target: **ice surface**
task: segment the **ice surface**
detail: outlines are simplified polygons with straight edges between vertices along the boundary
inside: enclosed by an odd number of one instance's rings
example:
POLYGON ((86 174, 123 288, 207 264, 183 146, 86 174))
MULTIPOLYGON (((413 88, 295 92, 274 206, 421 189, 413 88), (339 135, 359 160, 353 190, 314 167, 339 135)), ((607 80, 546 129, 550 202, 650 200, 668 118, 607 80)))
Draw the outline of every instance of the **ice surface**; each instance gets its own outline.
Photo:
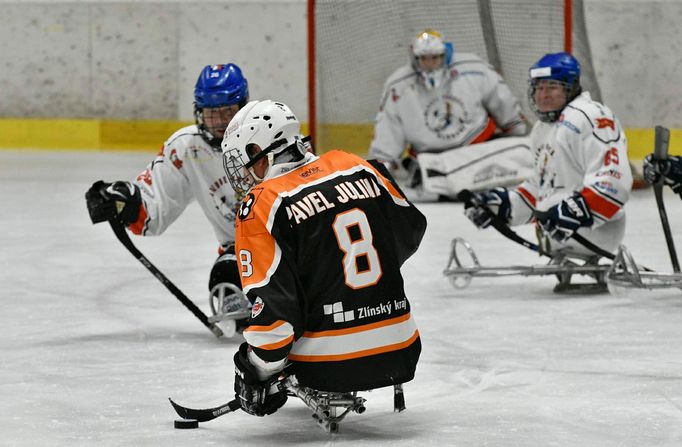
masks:
MULTIPOLYGON (((365 414, 348 416, 335 436, 318 429, 304 404, 294 399, 273 416, 258 418, 237 412, 203 424, 196 430, 174 430, 175 413, 167 401, 168 396, 187 406, 210 407, 232 399, 232 356, 241 339, 217 340, 118 242, 107 224, 91 225, 82 195, 95 179, 126 179, 135 176, 153 156, 137 153, 0 151, 0 295, 2 305, 0 315, 0 446, 212 446, 362 445, 385 446, 682 446, 682 293, 678 290, 633 293, 627 299, 610 296, 559 296, 552 294, 553 278, 475 278, 469 288, 456 292, 442 275, 451 239, 459 235, 471 242, 484 266, 540 262, 538 256, 490 230, 478 231, 464 219, 460 204, 421 205, 430 225, 420 251, 403 267, 407 290, 422 336, 424 349, 415 380, 405 385, 407 412, 393 414, 391 389, 363 393, 368 400, 365 414)), ((160 238, 132 238, 140 250, 207 313, 206 282, 217 249, 212 232, 197 206, 193 206, 160 238)), ((635 192, 627 207, 629 221, 625 241, 638 262, 662 271, 670 271, 670 264, 651 189, 635 192)), ((668 190, 665 197, 673 232, 679 241, 682 203, 668 190)), ((531 228, 520 228, 519 233, 531 238, 531 228)))

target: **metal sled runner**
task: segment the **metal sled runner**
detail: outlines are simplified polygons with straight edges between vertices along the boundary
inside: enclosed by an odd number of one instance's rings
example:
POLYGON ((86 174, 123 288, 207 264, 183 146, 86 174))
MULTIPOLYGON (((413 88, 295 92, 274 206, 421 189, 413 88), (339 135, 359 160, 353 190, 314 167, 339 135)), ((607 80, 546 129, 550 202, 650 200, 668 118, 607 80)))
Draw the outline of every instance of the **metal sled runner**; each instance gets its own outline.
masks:
POLYGON ((443 273, 457 290, 466 288, 471 282, 474 277, 535 276, 556 276, 559 282, 555 288, 556 292, 568 291, 571 286, 580 286, 576 289, 590 292, 601 291, 613 291, 617 288, 655 289, 677 287, 682 288, 682 274, 676 273, 662 273, 652 271, 636 264, 632 256, 625 246, 621 245, 613 261, 609 264, 598 264, 597 259, 584 261, 581 265, 578 260, 561 257, 552 258, 547 264, 524 266, 482 266, 470 244, 460 237, 452 240, 450 255, 447 265, 443 273), (581 275, 593 278, 596 282, 592 284, 570 284, 571 278, 576 275, 581 275), (466 266, 462 261, 458 252, 460 248, 464 249, 470 259, 470 265, 466 266))
POLYGON ((455 288, 460 289, 466 288, 471 282, 474 276, 483 277, 526 276, 555 276, 560 280, 557 288, 561 291, 569 285, 571 278, 575 275, 582 275, 594 278, 599 287, 605 287, 605 278, 611 266, 587 262, 581 265, 574 260, 566 257, 559 257, 553 258, 546 264, 523 266, 514 265, 510 266, 482 266, 470 243, 459 237, 452 240, 450 255, 447 265, 443 273, 455 288), (463 248, 467 253, 472 265, 466 267, 461 260, 458 251, 459 247, 463 248))

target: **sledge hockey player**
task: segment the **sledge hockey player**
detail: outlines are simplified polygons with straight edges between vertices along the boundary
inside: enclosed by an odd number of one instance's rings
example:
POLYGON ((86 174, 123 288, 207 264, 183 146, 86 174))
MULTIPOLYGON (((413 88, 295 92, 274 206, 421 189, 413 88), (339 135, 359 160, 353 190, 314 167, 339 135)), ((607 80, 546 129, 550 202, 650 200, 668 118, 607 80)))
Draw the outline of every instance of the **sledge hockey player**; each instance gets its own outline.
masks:
POLYGON ((333 393, 347 393, 401 384, 413 378, 421 349, 420 337, 404 290, 400 267, 417 250, 426 228, 426 219, 393 184, 384 167, 341 151, 328 152, 319 157, 307 151, 300 133, 299 121, 289 107, 283 103, 268 100, 249 102, 231 121, 222 144, 225 169, 235 191, 246 194, 236 219, 236 249, 243 289, 253 303, 250 324, 243 333, 246 340, 235 355, 235 394, 245 412, 259 416, 273 413, 285 403, 288 394, 278 385, 283 369, 286 376, 294 375, 301 387, 333 393))
POLYGON ((646 182, 653 185, 659 181, 662 175, 666 185, 670 186, 673 191, 682 197, 682 157, 678 156, 669 156, 665 159, 661 160, 654 160, 652 153, 645 157, 643 165, 643 174, 646 182))
POLYGON ((454 51, 451 43, 445 41, 439 32, 427 28, 417 35, 410 47, 410 63, 396 70, 386 81, 371 143, 368 158, 382 160, 399 181, 409 187, 419 187, 422 183, 426 192, 454 196, 461 189, 483 189, 502 184, 517 184, 530 175, 532 163, 526 138, 492 139, 499 136, 525 136, 529 126, 521 113, 520 104, 498 73, 476 55, 454 51), (408 144, 410 149, 408 157, 401 159, 408 144))
POLYGON ((237 65, 229 63, 204 67, 197 80, 194 92, 194 108, 195 124, 179 129, 164 144, 158 155, 134 181, 95 182, 86 194, 87 206, 94 224, 116 216, 132 233, 143 236, 160 235, 181 215, 189 203, 197 200, 213 229, 219 244, 219 256, 214 263, 209 279, 211 306, 217 320, 248 316, 248 304, 239 290, 240 281, 233 247, 235 211, 239 201, 231 187, 223 169, 220 145, 225 129, 232 118, 248 101, 248 82, 237 65))
POLYGON ((628 200, 632 185, 632 177, 628 159, 626 138, 619 121, 608 107, 592 100, 588 92, 582 92, 580 82, 580 67, 578 61, 568 53, 554 53, 543 56, 529 70, 529 99, 531 107, 539 120, 531 130, 531 146, 534 162, 534 175, 518 187, 509 189, 501 187, 474 194, 474 204, 465 208, 465 215, 479 228, 487 228, 495 217, 512 226, 531 222, 535 216, 543 234, 553 240, 549 252, 556 256, 567 255, 587 259, 596 255, 571 238, 576 232, 595 245, 610 252, 615 251, 623 238, 625 226, 624 205, 628 200))

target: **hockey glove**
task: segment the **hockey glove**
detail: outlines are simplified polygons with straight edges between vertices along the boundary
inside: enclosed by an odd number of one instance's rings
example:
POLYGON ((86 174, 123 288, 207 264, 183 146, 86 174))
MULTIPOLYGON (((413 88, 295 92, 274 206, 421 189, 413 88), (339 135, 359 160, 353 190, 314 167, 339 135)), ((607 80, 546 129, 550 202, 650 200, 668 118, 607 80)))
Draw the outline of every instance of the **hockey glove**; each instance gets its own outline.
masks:
POLYGON ((238 352, 234 355, 235 371, 235 380, 234 385, 235 397, 239 400, 242 410, 249 414, 261 417, 275 412, 285 404, 287 400, 286 389, 279 389, 279 383, 278 374, 265 381, 259 381, 256 369, 249 361, 247 357, 248 344, 245 342, 240 345, 238 352))
POLYGON ((510 221, 511 215, 511 207, 508 190, 502 187, 497 187, 489 191, 474 193, 471 202, 465 204, 465 215, 470 220, 479 228, 486 228, 491 225, 494 218, 500 218, 506 225, 510 221))
POLYGON ((405 170, 407 174, 405 185, 410 188, 416 188, 422 185, 421 171, 419 165, 415 157, 407 156, 401 160, 401 164, 405 170))
POLYGON ((138 187, 130 182, 124 181, 117 181, 113 183, 109 183, 99 180, 92 185, 85 195, 87 207, 93 224, 114 219, 120 220, 123 224, 128 225, 133 223, 137 220, 142 201, 140 192, 138 187))
POLYGON ((569 239, 580 227, 590 227, 593 223, 593 218, 589 208, 582 195, 576 192, 573 196, 565 199, 537 217, 538 222, 543 231, 555 240, 562 243, 569 239))
POLYGON ((645 157, 643 165, 643 174, 644 178, 648 183, 653 184, 657 183, 662 176, 666 185, 670 186, 673 191, 678 194, 682 194, 682 158, 676 156, 672 156, 662 160, 653 160, 653 154, 650 154, 645 157))

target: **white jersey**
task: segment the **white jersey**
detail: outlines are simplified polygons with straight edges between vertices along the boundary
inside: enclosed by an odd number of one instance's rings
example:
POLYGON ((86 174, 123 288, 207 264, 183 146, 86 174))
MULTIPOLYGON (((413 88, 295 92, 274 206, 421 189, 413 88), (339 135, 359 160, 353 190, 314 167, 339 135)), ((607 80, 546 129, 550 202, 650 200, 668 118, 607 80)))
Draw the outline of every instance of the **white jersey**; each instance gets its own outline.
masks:
POLYGON ((520 104, 498 73, 476 55, 456 52, 441 85, 432 89, 427 89, 417 71, 409 64, 395 71, 386 81, 379 113, 376 118, 374 136, 369 149, 369 157, 387 161, 398 161, 402 155, 407 143, 417 152, 432 151, 437 152, 487 140, 491 138, 497 127, 508 135, 524 135, 527 131, 527 125, 521 114, 520 104))
POLYGON ((557 121, 552 123, 536 122, 531 133, 531 150, 534 160, 534 175, 517 188, 510 196, 512 207, 512 225, 530 222, 532 210, 545 211, 577 191, 583 196, 595 221, 591 228, 580 228, 579 233, 606 250, 615 250, 622 239, 625 220, 624 205, 627 201, 632 187, 632 175, 628 159, 626 138, 620 123, 609 108, 592 100, 588 92, 584 92, 568 104, 557 121))
POLYGON ((190 202, 196 200, 212 226, 217 239, 223 250, 234 242, 235 194, 224 171, 221 151, 213 149, 201 136, 195 124, 178 130, 165 142, 161 151, 142 173, 133 182, 140 188, 143 205, 138 221, 128 226, 133 233, 144 235, 160 235, 180 216, 190 202))

